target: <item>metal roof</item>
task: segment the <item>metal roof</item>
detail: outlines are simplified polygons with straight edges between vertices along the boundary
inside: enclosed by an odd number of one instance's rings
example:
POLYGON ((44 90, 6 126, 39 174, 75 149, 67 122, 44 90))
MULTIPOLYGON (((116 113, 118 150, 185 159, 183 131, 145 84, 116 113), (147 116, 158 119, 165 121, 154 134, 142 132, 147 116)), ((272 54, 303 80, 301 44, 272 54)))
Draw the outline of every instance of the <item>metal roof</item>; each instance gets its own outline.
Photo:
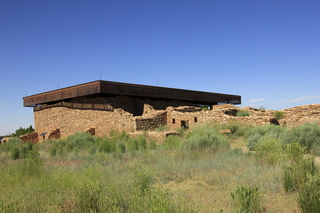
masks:
POLYGON ((32 107, 38 105, 47 104, 70 99, 77 97, 92 96, 100 96, 121 95, 133 97, 148 98, 166 100, 178 100, 190 102, 196 104, 214 105, 215 104, 222 103, 241 104, 241 96, 237 95, 233 95, 198 91, 180 89, 163 87, 134 84, 115 82, 98 80, 98 81, 91 82, 55 90, 46 92, 24 97, 23 99, 25 107, 32 107))

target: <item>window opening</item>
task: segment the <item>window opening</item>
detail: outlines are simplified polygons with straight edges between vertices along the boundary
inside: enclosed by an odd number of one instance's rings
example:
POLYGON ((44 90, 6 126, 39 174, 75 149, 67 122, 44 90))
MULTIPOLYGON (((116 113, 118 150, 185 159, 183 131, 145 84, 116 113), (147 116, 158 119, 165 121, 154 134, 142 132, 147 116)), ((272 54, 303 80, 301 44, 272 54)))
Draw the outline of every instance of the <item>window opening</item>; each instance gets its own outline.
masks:
POLYGON ((184 120, 182 120, 181 123, 181 127, 185 128, 183 129, 188 129, 189 127, 189 122, 184 120))

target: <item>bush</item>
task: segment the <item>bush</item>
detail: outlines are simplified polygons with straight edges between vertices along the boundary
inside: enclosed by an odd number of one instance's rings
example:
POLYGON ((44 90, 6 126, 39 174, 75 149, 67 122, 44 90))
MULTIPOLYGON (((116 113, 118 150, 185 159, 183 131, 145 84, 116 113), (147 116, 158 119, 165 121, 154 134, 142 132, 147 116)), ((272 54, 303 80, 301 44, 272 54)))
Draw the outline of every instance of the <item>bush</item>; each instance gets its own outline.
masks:
POLYGON ((231 194, 233 203, 233 212, 238 213, 257 213, 262 212, 261 203, 262 198, 258 190, 259 189, 255 187, 253 188, 245 186, 238 186, 233 194, 232 192, 231 194))
POLYGON ((262 106, 260 107, 259 108, 260 111, 265 111, 267 109, 263 106, 262 106))
POLYGON ((20 152, 18 148, 13 148, 11 152, 12 161, 13 160, 15 160, 20 158, 20 152))
POLYGON ((214 151, 228 149, 230 148, 230 144, 228 139, 222 135, 218 133, 217 132, 217 131, 209 126, 200 126, 196 128, 182 141, 182 145, 184 149, 195 151, 201 149, 209 149, 214 151))
POLYGON ((147 144, 148 146, 147 145, 148 149, 153 150, 157 148, 156 140, 152 140, 147 144))
POLYGON ((164 149, 172 149, 179 148, 181 145, 181 138, 179 136, 175 135, 168 135, 170 136, 166 137, 161 146, 164 149))
POLYGON ((275 111, 274 114, 276 120, 279 120, 283 118, 284 117, 284 113, 281 111, 275 111))
POLYGON ((266 160, 269 164, 274 165, 280 163, 283 157, 283 150, 281 145, 279 141, 275 139, 267 139, 269 140, 262 141, 256 144, 256 145, 255 149, 260 156, 261 157, 266 160))
POLYGON ((116 144, 114 140, 113 141, 111 140, 107 137, 104 137, 99 139, 99 151, 102 152, 108 153, 116 151, 116 144))
POLYGON ((95 145, 96 139, 96 138, 89 133, 85 132, 76 132, 76 133, 71 135, 67 137, 66 142, 67 149, 71 151, 72 150, 77 150, 90 148, 91 146, 95 145))
POLYGON ((297 190, 308 181, 308 176, 312 176, 316 175, 317 171, 313 157, 304 157, 304 150, 306 150, 297 143, 291 143, 293 144, 288 144, 285 149, 285 152, 289 161, 288 160, 288 164, 283 166, 283 182, 284 188, 286 192, 289 192, 297 190))
POLYGON ((265 141, 271 139, 278 139, 283 131, 283 128, 279 126, 271 124, 269 125, 257 126, 250 129, 245 135, 247 139, 247 146, 249 150, 255 150, 255 145, 261 141, 265 141))
POLYGON ((311 176, 306 183, 300 188, 299 193, 298 201, 300 208, 303 213, 314 213, 319 212, 320 206, 320 176, 311 176))
POLYGON ((300 144, 302 146, 306 148, 306 152, 309 153, 312 151, 319 155, 320 153, 320 126, 316 123, 306 123, 296 127, 294 127, 290 130, 285 131, 281 138, 281 141, 284 146, 291 143, 296 142, 300 144))
POLYGON ((76 208, 76 212, 99 212, 101 211, 100 202, 100 198, 103 191, 101 184, 97 182, 91 181, 86 181, 80 185, 79 190, 77 194, 76 208))
POLYGON ((241 117, 250 116, 250 112, 246 110, 241 110, 237 111, 236 115, 237 117, 241 117))

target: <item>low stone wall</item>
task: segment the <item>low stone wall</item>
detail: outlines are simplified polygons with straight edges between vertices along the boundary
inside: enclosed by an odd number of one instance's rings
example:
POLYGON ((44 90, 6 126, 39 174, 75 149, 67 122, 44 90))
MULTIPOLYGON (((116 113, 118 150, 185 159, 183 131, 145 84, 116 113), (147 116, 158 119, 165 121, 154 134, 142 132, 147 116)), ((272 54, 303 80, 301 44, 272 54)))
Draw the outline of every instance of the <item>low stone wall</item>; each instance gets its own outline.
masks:
POLYGON ((136 117, 135 119, 136 127, 136 131, 151 131, 156 129, 159 125, 166 126, 167 124, 167 112, 163 112, 152 116, 152 117, 147 118, 141 117, 136 117))
POLYGON ((312 104, 308 105, 304 105, 287 109, 283 110, 284 115, 283 119, 280 119, 279 122, 281 125, 285 125, 290 128, 294 126, 298 126, 304 123, 311 122, 316 122, 320 125, 320 104, 312 104))
POLYGON ((39 133, 35 132, 33 133, 32 133, 20 136, 19 138, 24 142, 30 142, 37 143, 39 141, 38 138, 38 134, 39 133))

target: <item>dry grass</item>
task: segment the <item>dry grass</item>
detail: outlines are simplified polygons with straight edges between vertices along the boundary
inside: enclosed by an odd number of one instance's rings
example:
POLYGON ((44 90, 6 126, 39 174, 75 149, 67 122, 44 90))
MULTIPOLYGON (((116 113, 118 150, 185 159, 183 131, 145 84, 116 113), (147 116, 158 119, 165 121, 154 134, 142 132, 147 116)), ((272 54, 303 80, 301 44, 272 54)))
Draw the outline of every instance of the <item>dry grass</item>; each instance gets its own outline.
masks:
POLYGON ((232 212, 231 203, 232 199, 231 194, 237 186, 248 186, 257 187, 262 196, 262 206, 265 212, 282 212, 295 213, 300 212, 297 200, 298 192, 285 193, 282 183, 282 163, 271 165, 262 157, 255 153, 241 150, 246 146, 246 140, 243 136, 239 137, 228 137, 230 141, 231 149, 215 151, 205 149, 196 151, 180 149, 181 137, 162 142, 155 150, 143 150, 121 153, 114 152, 106 153, 97 151, 92 152, 93 147, 66 152, 61 155, 51 156, 49 151, 52 144, 49 142, 37 145, 43 162, 41 173, 34 175, 26 175, 21 172, 22 159, 12 161, 10 154, 0 150, 0 169, 3 177, 0 181, 0 212, 2 211, 1 205, 26 205, 21 209, 16 209, 10 212, 37 212, 35 206, 43 212, 73 212, 77 207, 79 188, 83 188, 88 182, 94 184, 93 189, 101 187, 103 198, 108 195, 119 198, 120 205, 125 205, 138 198, 133 196, 136 191, 135 184, 138 182, 144 184, 151 184, 153 189, 167 189, 169 195, 160 193, 156 195, 165 201, 167 205, 184 206, 172 212, 232 212), (168 146, 169 141, 174 141, 175 146, 168 146))

